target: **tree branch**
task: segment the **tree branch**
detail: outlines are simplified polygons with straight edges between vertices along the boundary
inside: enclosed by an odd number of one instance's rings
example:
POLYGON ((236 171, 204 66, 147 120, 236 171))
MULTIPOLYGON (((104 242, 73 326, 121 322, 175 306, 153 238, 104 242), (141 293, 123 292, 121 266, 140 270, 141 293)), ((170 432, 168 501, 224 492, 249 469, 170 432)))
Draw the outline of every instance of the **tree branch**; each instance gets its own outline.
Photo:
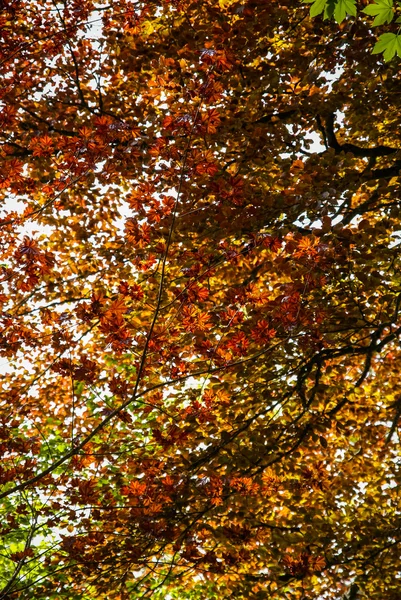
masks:
MULTIPOLYGON (((401 149, 384 145, 380 145, 372 148, 363 148, 351 143, 340 144, 337 139, 334 129, 334 122, 335 116, 332 112, 326 120, 325 127, 325 132, 328 146, 334 149, 337 154, 344 152, 350 152, 358 157, 369 157, 374 158, 392 155, 401 149)), ((401 167, 401 160, 399 164, 398 171, 401 167)), ((377 171, 382 171, 382 169, 378 169, 377 171)))

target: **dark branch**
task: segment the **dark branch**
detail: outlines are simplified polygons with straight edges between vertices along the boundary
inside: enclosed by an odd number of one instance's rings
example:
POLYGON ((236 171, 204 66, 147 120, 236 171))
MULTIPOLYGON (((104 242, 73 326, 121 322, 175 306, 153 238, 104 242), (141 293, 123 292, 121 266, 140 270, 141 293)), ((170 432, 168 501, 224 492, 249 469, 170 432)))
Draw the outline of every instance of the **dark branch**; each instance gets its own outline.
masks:
POLYGON ((371 171, 367 171, 365 175, 367 180, 372 179, 387 179, 398 176, 401 170, 401 160, 397 160, 392 167, 377 169, 371 171))
POLYGON ((285 120, 297 113, 299 111, 292 109, 294 110, 282 111, 284 112, 271 113, 262 117, 259 119, 255 121, 253 121, 253 124, 266 123, 275 122, 273 121, 277 119, 281 120, 285 120))
MULTIPOLYGON (((337 139, 334 129, 334 115, 332 112, 326 120, 325 131, 325 135, 327 139, 327 143, 329 147, 334 149, 337 154, 344 152, 349 152, 358 157, 367 157, 374 158, 392 155, 401 149, 383 145, 378 146, 371 148, 363 148, 351 143, 340 144, 337 139)), ((379 169, 376 171, 387 171, 384 169, 379 169)), ((320 117, 317 125, 319 126, 320 117)), ((318 128, 322 131, 321 127, 318 128)), ((399 165, 398 170, 401 168, 399 165)), ((398 161, 401 165, 401 161, 398 161)), ((382 176, 386 178, 386 175, 382 176)), ((398 172, 394 174, 398 174, 398 172)))

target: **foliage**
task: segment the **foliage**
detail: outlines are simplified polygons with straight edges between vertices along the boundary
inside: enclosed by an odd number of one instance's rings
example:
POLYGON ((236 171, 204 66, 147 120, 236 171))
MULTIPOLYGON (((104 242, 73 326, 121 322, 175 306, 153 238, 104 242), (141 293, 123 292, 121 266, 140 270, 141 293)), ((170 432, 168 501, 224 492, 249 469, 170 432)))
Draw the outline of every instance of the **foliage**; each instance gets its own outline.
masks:
MULTIPOLYGON (((324 19, 334 18, 337 23, 341 24, 347 16, 351 16, 356 17, 357 11, 356 0, 303 0, 304 3, 311 3, 310 12, 311 17, 323 14, 324 19)), ((366 14, 375 17, 371 25, 373 27, 391 23, 395 15, 395 9, 393 0, 376 0, 372 3, 368 5, 361 11, 366 14)), ((385 61, 389 61, 396 55, 401 56, 401 35, 398 33, 385 33, 381 35, 372 52, 373 54, 382 53, 385 61)), ((401 24, 401 15, 394 21, 401 24)), ((397 8, 400 9, 401 3, 397 1, 397 8)))
POLYGON ((385 23, 391 23, 394 15, 393 10, 393 0, 379 0, 379 1, 369 5, 362 11, 371 16, 376 16, 371 26, 377 26, 381 25, 385 23))
POLYGON ((325 19, 329 19, 333 17, 337 23, 341 23, 346 17, 348 15, 356 16, 356 0, 302 0, 306 3, 312 3, 310 10, 310 16, 313 17, 322 14, 325 19))
POLYGON ((0 599, 190 599, 399 599, 401 525, 399 420, 401 415, 400 134, 399 61, 384 62, 399 49, 397 34, 384 31, 372 57, 371 23, 388 26, 391 5, 387 2, 364 3, 368 17, 353 19, 356 2, 315 2, 312 12, 340 20, 311 19, 302 2, 253 0, 77 1, 5 0, 0 18, 0 93, 1 303, 0 494, 1 502, 0 599))
POLYGON ((381 35, 372 52, 374 54, 381 53, 382 51, 385 61, 391 60, 396 54, 401 58, 401 36, 391 33, 386 33, 381 35))

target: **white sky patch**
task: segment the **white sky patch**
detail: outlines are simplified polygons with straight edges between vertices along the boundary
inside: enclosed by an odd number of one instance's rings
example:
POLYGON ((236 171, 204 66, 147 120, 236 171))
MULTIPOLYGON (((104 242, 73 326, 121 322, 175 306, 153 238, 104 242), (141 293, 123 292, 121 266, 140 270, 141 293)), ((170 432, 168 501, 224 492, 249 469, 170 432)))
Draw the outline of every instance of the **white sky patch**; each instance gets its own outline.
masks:
POLYGON ((344 67, 340 65, 337 65, 334 70, 333 72, 329 72, 323 71, 321 74, 321 76, 325 77, 327 81, 328 92, 330 93, 332 90, 334 83, 340 80, 341 77, 344 72, 344 67))

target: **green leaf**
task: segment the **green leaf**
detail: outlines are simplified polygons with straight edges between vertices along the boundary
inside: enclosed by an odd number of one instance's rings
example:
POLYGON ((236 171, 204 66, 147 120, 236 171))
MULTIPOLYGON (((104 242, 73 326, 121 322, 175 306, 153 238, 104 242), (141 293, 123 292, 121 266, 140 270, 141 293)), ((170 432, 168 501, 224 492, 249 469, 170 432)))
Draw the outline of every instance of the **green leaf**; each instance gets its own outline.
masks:
POLYGON ((385 23, 390 23, 393 19, 394 15, 393 8, 393 0, 376 0, 376 4, 371 4, 361 11, 371 16, 376 16, 371 26, 377 26, 381 25, 385 23))
POLYGON ((327 3, 327 0, 315 0, 312 5, 310 9, 310 17, 314 17, 322 13, 324 10, 327 3))
POLYGON ((397 35, 393 33, 385 33, 380 36, 378 40, 373 49, 372 54, 383 53, 384 60, 387 62, 391 60, 397 53, 401 58, 401 36, 397 35))
POLYGON ((335 6, 334 11, 334 17, 337 23, 341 23, 345 18, 348 15, 356 16, 356 0, 338 0, 335 6))
POLYGON ((76 395, 77 396, 81 396, 83 391, 85 387, 85 382, 79 381, 75 381, 74 384, 74 392, 76 395))
POLYGON ((331 19, 333 16, 336 4, 335 0, 328 0, 324 10, 324 19, 331 19))

